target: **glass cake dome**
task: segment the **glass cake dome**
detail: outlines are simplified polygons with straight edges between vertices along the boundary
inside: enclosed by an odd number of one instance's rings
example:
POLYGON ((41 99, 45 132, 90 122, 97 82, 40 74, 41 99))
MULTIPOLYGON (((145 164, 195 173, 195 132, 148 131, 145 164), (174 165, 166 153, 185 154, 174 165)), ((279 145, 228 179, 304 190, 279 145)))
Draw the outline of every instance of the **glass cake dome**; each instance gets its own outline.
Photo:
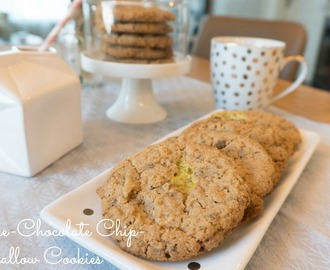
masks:
POLYGON ((188 5, 186 0, 175 0, 171 1, 161 0, 134 0, 120 1, 108 0, 104 1, 96 0, 84 0, 83 4, 84 26, 85 40, 87 52, 93 52, 97 51, 103 55, 103 60, 106 61, 122 63, 155 64, 169 63, 186 58, 188 47, 188 20, 189 12, 188 5))
POLYGON ((95 74, 121 78, 121 89, 116 102, 107 109, 106 114, 109 119, 130 124, 145 124, 157 122, 162 120, 168 115, 166 111, 157 100, 154 94, 152 80, 159 78, 167 78, 188 73, 191 66, 191 57, 187 54, 188 34, 188 10, 187 1, 183 0, 178 1, 152 0, 129 1, 97 0, 84 0, 83 5, 85 40, 86 50, 81 53, 81 66, 86 71, 95 74))

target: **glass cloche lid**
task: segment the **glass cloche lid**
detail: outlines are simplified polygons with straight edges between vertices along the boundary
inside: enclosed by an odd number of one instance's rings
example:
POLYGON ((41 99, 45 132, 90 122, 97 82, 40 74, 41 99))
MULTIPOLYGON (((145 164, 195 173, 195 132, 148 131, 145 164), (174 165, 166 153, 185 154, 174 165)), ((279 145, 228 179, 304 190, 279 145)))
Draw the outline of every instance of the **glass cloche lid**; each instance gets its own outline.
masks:
POLYGON ((159 64, 164 63, 170 63, 178 59, 185 58, 187 54, 188 34, 188 17, 189 13, 187 1, 183 0, 170 1, 162 0, 129 0, 119 1, 109 0, 105 1, 93 0, 84 0, 83 7, 86 46, 88 51, 99 51, 103 53, 105 61, 125 63, 159 64))

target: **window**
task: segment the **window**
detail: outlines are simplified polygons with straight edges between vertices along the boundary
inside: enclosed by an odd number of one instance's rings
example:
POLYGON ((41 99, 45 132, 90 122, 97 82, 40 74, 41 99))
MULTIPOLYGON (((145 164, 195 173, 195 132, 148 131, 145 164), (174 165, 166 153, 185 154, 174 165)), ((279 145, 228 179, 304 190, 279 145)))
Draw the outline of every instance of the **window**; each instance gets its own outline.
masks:
POLYGON ((11 21, 27 21, 25 20, 34 21, 57 21, 63 17, 71 1, 69 0, 8 0, 0 0, 0 12, 7 13, 11 21))

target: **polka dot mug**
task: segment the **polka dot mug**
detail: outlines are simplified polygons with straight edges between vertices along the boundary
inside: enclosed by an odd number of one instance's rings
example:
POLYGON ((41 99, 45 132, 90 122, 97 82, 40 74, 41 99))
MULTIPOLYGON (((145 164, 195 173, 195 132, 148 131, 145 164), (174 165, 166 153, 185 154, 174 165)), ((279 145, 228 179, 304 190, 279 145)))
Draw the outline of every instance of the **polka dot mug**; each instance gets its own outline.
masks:
POLYGON ((250 109, 263 109, 275 101, 294 91, 304 80, 307 74, 307 64, 302 56, 294 56, 284 57, 285 43, 281 41, 261 38, 239 37, 216 37, 211 40, 211 80, 214 93, 216 108, 241 110, 250 109), (301 67, 299 75, 295 81, 286 89, 276 96, 273 95, 273 89, 278 79, 279 73, 286 64, 292 61, 298 61, 301 67))

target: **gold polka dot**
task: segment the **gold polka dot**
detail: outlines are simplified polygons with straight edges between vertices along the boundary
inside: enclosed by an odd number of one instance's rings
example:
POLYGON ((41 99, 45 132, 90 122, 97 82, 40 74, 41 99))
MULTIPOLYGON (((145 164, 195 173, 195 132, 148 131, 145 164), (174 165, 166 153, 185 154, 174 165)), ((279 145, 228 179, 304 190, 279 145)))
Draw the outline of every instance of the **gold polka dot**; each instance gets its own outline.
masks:
POLYGON ((240 87, 244 87, 246 85, 244 83, 240 83, 240 87))
POLYGON ((237 79, 237 74, 232 74, 231 77, 235 79, 236 77, 237 79))
POLYGON ((260 75, 261 72, 258 70, 256 71, 256 75, 260 75))
POLYGON ((248 65, 247 68, 247 70, 251 71, 250 70, 252 69, 251 66, 248 65))
POLYGON ((237 66, 233 65, 230 67, 234 70, 237 68, 235 67, 237 66))
POLYGON ((264 67, 268 66, 268 62, 264 62, 263 66, 266 66, 264 67))
POLYGON ((238 94, 240 93, 236 92, 235 91, 234 96, 238 97, 240 95, 238 94))
POLYGON ((253 63, 257 63, 258 62, 258 58, 253 58, 252 62, 253 60, 253 63))

